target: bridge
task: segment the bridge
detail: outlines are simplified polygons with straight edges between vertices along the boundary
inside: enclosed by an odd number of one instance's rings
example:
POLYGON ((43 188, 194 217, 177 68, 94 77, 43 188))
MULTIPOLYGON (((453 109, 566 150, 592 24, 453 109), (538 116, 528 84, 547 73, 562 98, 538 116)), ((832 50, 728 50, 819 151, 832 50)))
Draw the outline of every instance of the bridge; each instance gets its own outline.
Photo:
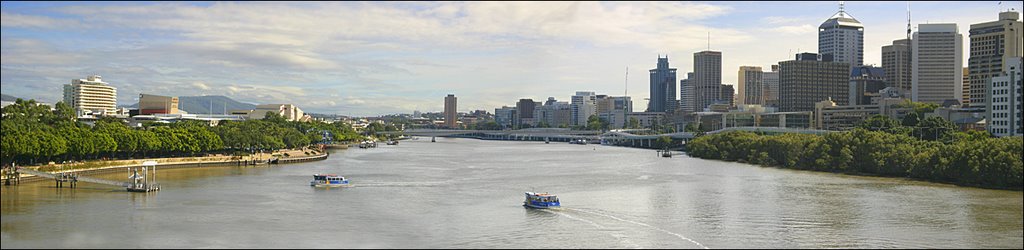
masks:
POLYGON ((78 174, 56 173, 50 173, 23 168, 19 168, 15 171, 22 173, 43 177, 49 179, 53 179, 57 181, 58 185, 63 182, 71 182, 72 187, 76 184, 73 182, 84 182, 108 185, 123 187, 130 187, 133 183, 125 182, 121 182, 110 180, 80 176, 78 174))
MULTIPOLYGON (((607 132, 590 130, 572 130, 564 128, 533 128, 529 129, 509 130, 458 130, 436 129, 413 129, 402 131, 381 131, 376 134, 401 134, 415 136, 470 138, 489 140, 543 141, 569 142, 575 139, 585 139, 589 141, 599 141, 603 144, 610 145, 651 148, 655 148, 657 139, 664 136, 670 137, 677 149, 681 147, 687 142, 695 138, 697 134, 689 132, 681 132, 643 135, 630 133, 649 131, 645 129, 626 129, 612 130, 607 132)), ((744 131, 768 134, 777 134, 794 133, 819 135, 829 133, 833 131, 793 128, 765 127, 731 127, 708 132, 705 134, 714 134, 732 131, 744 131)))

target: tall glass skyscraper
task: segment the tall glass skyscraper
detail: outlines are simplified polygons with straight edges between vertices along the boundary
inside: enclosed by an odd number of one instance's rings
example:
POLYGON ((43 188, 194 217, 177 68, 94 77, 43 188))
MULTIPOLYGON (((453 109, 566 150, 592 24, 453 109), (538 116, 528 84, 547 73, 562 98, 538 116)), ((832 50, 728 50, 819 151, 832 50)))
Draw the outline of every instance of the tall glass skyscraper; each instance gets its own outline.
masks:
POLYGON ((663 58, 658 56, 657 68, 650 70, 650 98, 646 112, 670 112, 674 110, 678 104, 675 94, 676 92, 676 68, 669 68, 668 56, 663 58))

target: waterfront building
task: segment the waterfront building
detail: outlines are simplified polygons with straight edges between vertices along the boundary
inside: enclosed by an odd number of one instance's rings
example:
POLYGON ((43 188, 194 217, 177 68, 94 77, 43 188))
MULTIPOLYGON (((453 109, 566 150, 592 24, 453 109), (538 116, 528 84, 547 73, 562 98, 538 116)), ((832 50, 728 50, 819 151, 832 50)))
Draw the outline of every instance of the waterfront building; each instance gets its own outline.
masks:
POLYGON ((518 127, 522 127, 526 126, 531 127, 535 127, 539 123, 539 119, 536 115, 538 110, 537 107, 541 106, 541 102, 536 102, 531 99, 521 99, 517 102, 516 107, 518 116, 518 120, 515 125, 518 127))
POLYGON ((665 125, 664 122, 665 113, 661 112, 631 112, 626 114, 627 118, 627 122, 630 119, 637 119, 641 128, 651 128, 654 124, 665 125))
POLYGON ((779 78, 778 65, 771 65, 771 72, 762 72, 763 90, 763 96, 764 106, 778 107, 779 103, 779 78))
POLYGON ((1022 59, 1019 57, 1009 61, 1005 66, 1006 68, 1001 76, 991 78, 991 90, 987 106, 988 128, 989 132, 996 136, 1018 136, 1022 135, 1021 119, 1022 117, 1022 59))
POLYGON ((841 1, 839 11, 825 21, 819 26, 818 37, 818 53, 824 55, 832 55, 835 62, 839 62, 846 63, 852 67, 863 65, 863 42, 864 26, 852 16, 845 12, 844 6, 841 1))
POLYGON ((911 97, 913 101, 940 104, 950 99, 957 100, 962 99, 962 35, 957 32, 957 24, 953 23, 945 24, 920 24, 918 31, 913 34, 912 45, 912 82, 911 97))
MULTIPOLYGON (((590 116, 597 113, 597 98, 595 92, 589 91, 577 91, 574 96, 571 97, 571 125, 576 126, 586 126, 590 116)), ((667 57, 666 62, 667 64, 667 57)))
POLYGON ((457 97, 453 94, 448 94, 444 100, 444 111, 445 127, 450 128, 457 128, 457 97))
POLYGON ((557 102, 559 101, 551 102, 554 98, 549 98, 540 109, 540 121, 550 127, 569 127, 571 120, 571 105, 567 102, 557 102))
POLYGON ((721 97, 722 71, 722 52, 716 51, 701 51, 694 54, 694 75, 693 82, 695 91, 694 110, 702 110, 713 104, 718 103, 721 97))
POLYGON ((686 73, 686 79, 680 80, 680 109, 684 112, 694 112, 698 111, 696 105, 696 97, 695 78, 694 73, 686 73))
POLYGON ((517 112, 516 107, 504 106, 500 108, 496 108, 494 114, 496 123, 503 128, 511 128, 514 124, 517 119, 517 112))
POLYGON ((900 120, 908 113, 914 111, 910 108, 897 108, 896 105, 904 103, 906 99, 898 98, 887 98, 874 105, 837 105, 831 100, 822 101, 815 104, 814 119, 814 128, 822 130, 843 131, 852 129, 865 120, 875 115, 884 115, 894 119, 900 120))
POLYGON ((740 66, 737 79, 738 95, 736 102, 739 105, 755 104, 760 105, 764 104, 763 72, 761 67, 753 66, 740 66))
POLYGON ((597 104, 597 115, 609 123, 609 128, 623 128, 628 124, 627 114, 633 112, 631 98, 627 96, 622 96, 618 97, 612 96, 598 95, 597 104))
POLYGON ((117 92, 116 87, 111 86, 109 83, 103 82, 101 76, 97 75, 92 75, 84 79, 73 79, 70 84, 63 85, 63 102, 76 111, 76 117, 88 114, 101 114, 99 115, 113 114, 116 110, 117 92))
POLYGON ((968 104, 971 109, 981 111, 989 106, 987 94, 991 92, 991 78, 1002 75, 1006 66, 1015 58, 1024 57, 1022 43, 1024 35, 1021 31, 1022 25, 1019 12, 1013 11, 1005 11, 998 14, 998 20, 970 25, 969 35, 970 45, 968 63, 970 83, 964 88, 969 90, 970 100, 968 104))
POLYGON ((838 62, 833 61, 831 55, 822 55, 811 53, 796 54, 796 60, 779 62, 779 99, 780 103, 779 110, 783 112, 812 111, 815 103, 830 99, 841 105, 848 105, 849 79, 850 67, 848 63, 838 62))
POLYGON ((650 100, 648 104, 647 112, 664 112, 675 109, 678 104, 675 94, 676 90, 675 84, 676 80, 676 68, 669 68, 669 63, 667 54, 663 59, 659 54, 657 68, 649 70, 650 76, 650 100))
POLYGON ((179 114, 179 101, 178 97, 163 96, 147 94, 140 94, 138 108, 138 112, 140 115, 163 114, 179 114))
POLYGON ((879 96, 881 90, 886 87, 885 81, 886 79, 885 73, 883 68, 871 66, 857 66, 852 69, 848 87, 850 87, 848 100, 850 105, 866 105, 871 103, 873 98, 879 96))
POLYGON ((762 127, 789 128, 810 129, 813 112, 809 111, 797 112, 777 112, 774 108, 757 105, 742 105, 736 110, 731 110, 718 112, 712 111, 697 112, 692 114, 690 120, 701 126, 704 131, 711 131, 734 127, 762 127))
POLYGON ((893 87, 900 88, 905 93, 911 93, 912 79, 911 69, 913 64, 911 63, 912 55, 911 44, 910 39, 901 39, 893 41, 891 45, 882 46, 882 66, 886 79, 887 87, 893 87))

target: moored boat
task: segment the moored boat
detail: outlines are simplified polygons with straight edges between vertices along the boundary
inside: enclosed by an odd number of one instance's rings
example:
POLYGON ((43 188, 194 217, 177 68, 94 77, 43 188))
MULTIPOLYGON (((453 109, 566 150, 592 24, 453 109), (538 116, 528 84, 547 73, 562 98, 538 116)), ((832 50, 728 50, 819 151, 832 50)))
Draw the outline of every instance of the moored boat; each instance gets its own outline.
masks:
POLYGON ((522 205, 529 208, 536 208, 543 209, 552 208, 556 208, 560 207, 560 203, 558 197, 547 193, 543 193, 525 192, 526 197, 522 205))

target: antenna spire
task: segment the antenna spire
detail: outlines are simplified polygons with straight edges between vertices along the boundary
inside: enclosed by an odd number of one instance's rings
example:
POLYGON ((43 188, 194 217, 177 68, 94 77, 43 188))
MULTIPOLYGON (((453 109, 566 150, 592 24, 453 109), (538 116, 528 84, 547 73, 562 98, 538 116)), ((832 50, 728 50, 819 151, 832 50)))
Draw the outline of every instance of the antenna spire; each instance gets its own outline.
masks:
POLYGON ((845 12, 845 1, 839 1, 839 12, 845 12))
POLYGON ((626 66, 625 76, 625 80, 624 87, 625 87, 624 96, 628 96, 628 66, 626 66))
POLYGON ((911 37, 912 30, 911 27, 911 18, 910 7, 910 3, 908 0, 907 5, 907 38, 908 42, 910 41, 911 37))
POLYGON ((710 48, 710 29, 708 32, 707 44, 708 42, 708 51, 712 50, 710 48))

